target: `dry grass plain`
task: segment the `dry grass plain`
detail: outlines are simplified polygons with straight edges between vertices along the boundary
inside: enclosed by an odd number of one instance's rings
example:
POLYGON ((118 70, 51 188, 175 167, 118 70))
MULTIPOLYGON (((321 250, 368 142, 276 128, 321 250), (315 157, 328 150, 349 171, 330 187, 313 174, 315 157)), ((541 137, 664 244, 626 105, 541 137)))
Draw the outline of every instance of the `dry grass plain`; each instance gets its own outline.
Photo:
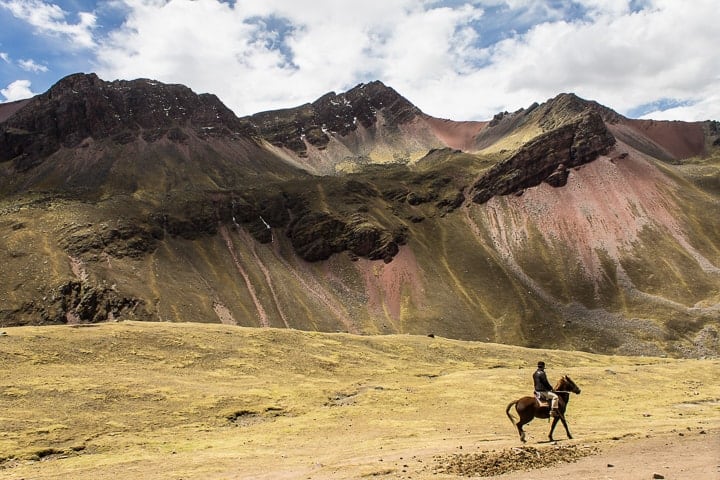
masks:
MULTIPOLYGON (((518 452, 518 435, 505 415, 506 404, 531 390, 530 378, 538 358, 546 361, 551 382, 568 373, 584 391, 571 397, 567 416, 575 440, 566 440, 564 430, 556 430, 557 445, 545 444, 548 422, 537 419, 527 426, 530 447, 540 450, 538 455, 561 448, 594 453, 576 463, 556 466, 558 478, 651 478, 655 471, 669 478, 720 479, 720 361, 608 356, 404 335, 364 336, 236 327, 223 325, 122 322, 80 327, 9 327, 0 338, 0 479, 344 479, 373 478, 450 479, 479 472, 442 473, 449 462, 490 452, 518 452)), ((506 473, 497 478, 535 478, 539 471, 506 473)))

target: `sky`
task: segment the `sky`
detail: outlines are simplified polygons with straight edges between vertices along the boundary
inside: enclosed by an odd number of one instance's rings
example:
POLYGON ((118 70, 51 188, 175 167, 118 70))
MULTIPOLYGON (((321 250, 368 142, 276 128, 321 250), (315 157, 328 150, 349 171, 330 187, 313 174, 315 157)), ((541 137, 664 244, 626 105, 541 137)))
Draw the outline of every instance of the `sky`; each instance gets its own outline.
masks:
POLYGON ((198 93, 214 93, 239 116, 311 102, 329 91, 342 92, 362 83, 379 80, 396 90, 429 115, 456 120, 486 120, 501 111, 515 111, 567 91, 598 102, 630 117, 664 120, 720 120, 720 6, 716 0, 361 0, 73 0, 50 2, 39 0, 0 0, 0 102, 22 99, 44 92, 68 73, 95 72, 104 80, 145 78, 186 85, 198 93))

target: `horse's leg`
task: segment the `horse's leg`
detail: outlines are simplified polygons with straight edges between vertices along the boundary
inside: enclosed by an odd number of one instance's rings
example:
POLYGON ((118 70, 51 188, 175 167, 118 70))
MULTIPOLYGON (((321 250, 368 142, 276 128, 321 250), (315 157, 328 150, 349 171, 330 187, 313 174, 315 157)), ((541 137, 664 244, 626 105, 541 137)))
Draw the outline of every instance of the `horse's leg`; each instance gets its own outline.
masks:
POLYGON ((533 415, 528 415, 526 411, 520 414, 520 418, 516 425, 520 434, 520 438, 523 443, 527 442, 526 441, 526 434, 523 429, 523 426, 528 423, 533 419, 533 415))
MULTIPOLYGON (((549 441, 554 441, 553 438, 553 433, 556 426, 558 422, 561 418, 560 416, 555 416, 557 417, 553 417, 553 419, 550 430, 549 435, 549 441)), ((565 423, 564 419, 563 418, 563 423, 565 423)))
POLYGON ((558 418, 560 418, 564 427, 565 428, 568 439, 572 439, 573 438, 569 430, 569 428, 564 416, 565 415, 562 415, 558 418))
POLYGON ((523 429, 523 426, 527 423, 528 423, 526 420, 521 417, 519 421, 518 421, 516 425, 519 433, 520 435, 521 442, 525 443, 526 441, 526 434, 523 429))

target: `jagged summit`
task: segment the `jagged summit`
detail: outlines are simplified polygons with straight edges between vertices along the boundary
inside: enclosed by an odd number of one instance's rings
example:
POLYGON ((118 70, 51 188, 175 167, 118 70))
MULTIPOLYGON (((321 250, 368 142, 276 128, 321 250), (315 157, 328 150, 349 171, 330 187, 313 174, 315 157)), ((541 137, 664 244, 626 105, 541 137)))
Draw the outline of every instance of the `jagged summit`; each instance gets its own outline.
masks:
POLYGON ((0 180, 0 193, 18 193, 36 188, 54 191, 84 191, 92 196, 105 192, 150 192, 154 195, 182 184, 182 188, 227 188, 250 175, 265 174, 285 176, 298 174, 297 167, 261 148, 257 143, 257 133, 249 123, 239 119, 213 94, 197 94, 184 85, 166 84, 148 79, 104 81, 95 74, 79 73, 63 78, 46 92, 26 101, 6 115, 6 120, 0 123, 0 164, 4 174, 0 180))
POLYGON ((358 85, 347 92, 339 94, 332 92, 325 94, 313 102, 294 108, 262 112, 246 117, 258 130, 260 135, 266 138, 274 145, 286 148, 301 156, 307 156, 307 143, 321 150, 327 147, 333 134, 343 137, 356 130, 361 126, 367 130, 376 124, 380 111, 386 125, 393 127, 410 121, 422 112, 393 89, 378 81, 358 85))
POLYGON ((602 117, 603 121, 611 123, 616 123, 626 118, 609 108, 595 101, 582 98, 573 93, 561 93, 546 102, 544 106, 547 111, 553 111, 560 115, 574 116, 589 110, 597 113, 602 117))
POLYGON ((522 108, 514 112, 501 112, 495 115, 486 128, 478 134, 475 140, 475 148, 481 150, 489 147, 512 134, 519 135, 523 142, 538 134, 550 131, 574 120, 579 116, 592 112, 600 117, 602 121, 611 124, 618 123, 625 118, 611 109, 603 106, 596 102, 583 99, 573 93, 561 93, 541 104, 536 102, 526 108, 522 108))
POLYGON ((101 139, 110 138, 118 144, 126 144, 141 138, 147 142, 154 142, 165 136, 178 141, 187 135, 182 129, 192 129, 199 135, 248 135, 248 125, 240 121, 214 94, 197 94, 184 85, 168 85, 148 79, 104 81, 95 74, 78 73, 63 78, 46 92, 31 99, 2 124, 2 148, 0 152, 0 162, 13 159, 18 169, 27 169, 62 147, 75 148, 86 138, 101 139))
MULTIPOLYGON (((57 104, 82 104, 86 109, 84 113, 90 116, 89 120, 96 119, 105 122, 105 127, 109 130, 120 127, 132 129, 149 129, 187 123, 194 126, 238 126, 236 116, 213 94, 197 94, 182 84, 168 84, 145 78, 126 80, 103 81, 94 73, 87 74, 79 73, 65 77, 44 93, 33 99, 40 102, 47 101, 57 104)), ((102 135, 102 129, 96 132, 102 135)))

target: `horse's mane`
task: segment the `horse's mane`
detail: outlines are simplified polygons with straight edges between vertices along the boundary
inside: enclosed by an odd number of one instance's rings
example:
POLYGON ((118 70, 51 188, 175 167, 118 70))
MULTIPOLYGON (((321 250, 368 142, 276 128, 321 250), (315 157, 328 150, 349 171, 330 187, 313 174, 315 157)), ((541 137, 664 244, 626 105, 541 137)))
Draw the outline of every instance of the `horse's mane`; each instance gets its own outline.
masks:
POLYGON ((568 375, 563 375, 557 383, 555 387, 554 386, 554 390, 561 390, 564 384, 565 386, 567 381, 568 380, 570 379, 566 376, 568 375))

